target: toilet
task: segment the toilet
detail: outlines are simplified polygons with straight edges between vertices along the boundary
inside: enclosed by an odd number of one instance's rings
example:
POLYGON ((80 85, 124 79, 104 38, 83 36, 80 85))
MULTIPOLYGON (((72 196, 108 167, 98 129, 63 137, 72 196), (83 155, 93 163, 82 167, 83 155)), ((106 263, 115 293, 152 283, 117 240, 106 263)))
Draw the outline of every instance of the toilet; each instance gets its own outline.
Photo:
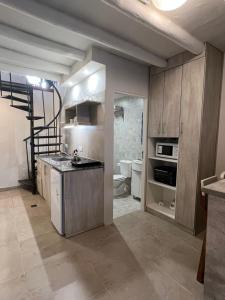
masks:
POLYGON ((132 161, 128 160, 121 160, 120 163, 120 174, 114 174, 113 177, 113 183, 114 193, 114 197, 125 197, 131 194, 131 177, 132 161))

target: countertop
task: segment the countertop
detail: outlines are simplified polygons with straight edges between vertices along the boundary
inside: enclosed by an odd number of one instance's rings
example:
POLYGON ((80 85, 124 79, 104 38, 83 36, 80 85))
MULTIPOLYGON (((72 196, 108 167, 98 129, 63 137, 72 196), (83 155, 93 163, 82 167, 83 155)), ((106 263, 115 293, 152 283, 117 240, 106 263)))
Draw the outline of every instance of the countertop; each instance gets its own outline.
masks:
POLYGON ((207 194, 213 195, 218 197, 225 198, 225 179, 221 179, 221 180, 216 181, 203 187, 202 186, 202 191, 207 194))
POLYGON ((104 166, 103 162, 102 164, 98 166, 78 167, 73 166, 70 161, 57 161, 53 160, 54 158, 59 157, 61 156, 59 155, 51 155, 47 156, 40 156, 37 158, 52 166, 53 168, 62 173, 67 172, 79 171, 91 169, 103 168, 104 166))

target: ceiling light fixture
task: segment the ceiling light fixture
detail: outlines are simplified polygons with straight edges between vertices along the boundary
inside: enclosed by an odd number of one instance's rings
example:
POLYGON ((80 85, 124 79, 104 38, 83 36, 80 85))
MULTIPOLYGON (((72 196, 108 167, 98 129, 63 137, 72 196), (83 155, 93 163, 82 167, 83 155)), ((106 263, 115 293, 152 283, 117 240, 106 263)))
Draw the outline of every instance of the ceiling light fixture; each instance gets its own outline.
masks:
POLYGON ((169 11, 174 10, 183 5, 187 0, 152 0, 153 4, 159 9, 165 11, 169 11))

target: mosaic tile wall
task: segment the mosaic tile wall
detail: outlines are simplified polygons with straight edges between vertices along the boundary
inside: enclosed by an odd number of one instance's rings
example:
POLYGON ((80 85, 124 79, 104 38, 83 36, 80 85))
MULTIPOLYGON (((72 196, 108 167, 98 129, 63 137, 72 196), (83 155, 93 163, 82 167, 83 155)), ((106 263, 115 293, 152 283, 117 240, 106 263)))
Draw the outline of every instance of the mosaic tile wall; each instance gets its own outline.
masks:
POLYGON ((114 102, 115 106, 123 107, 124 112, 124 116, 118 113, 114 118, 114 174, 120 174, 118 164, 120 160, 133 160, 142 158, 142 153, 143 147, 141 142, 142 136, 142 118, 144 103, 142 99, 135 97, 129 97, 127 96, 122 98, 116 99, 114 102))

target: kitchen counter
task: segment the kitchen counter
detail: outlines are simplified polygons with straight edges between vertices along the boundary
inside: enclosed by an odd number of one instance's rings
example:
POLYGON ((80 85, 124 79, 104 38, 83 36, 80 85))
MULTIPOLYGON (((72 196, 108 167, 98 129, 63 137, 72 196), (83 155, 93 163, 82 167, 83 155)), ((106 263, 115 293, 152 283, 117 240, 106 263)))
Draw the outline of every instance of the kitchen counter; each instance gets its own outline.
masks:
POLYGON ((204 299, 207 300, 213 299, 217 300, 221 299, 225 299, 225 258, 224 254, 225 244, 225 201, 225 179, 219 179, 215 176, 210 178, 209 178, 202 181, 202 190, 207 196, 208 201, 207 224, 206 249, 205 277, 204 280, 204 299))
POLYGON ((225 179, 221 179, 223 180, 218 180, 214 182, 203 187, 202 188, 202 192, 206 193, 207 194, 212 195, 223 198, 225 199, 225 179))
POLYGON ((76 167, 72 165, 70 160, 64 161, 55 161, 54 158, 62 157, 59 155, 50 155, 48 156, 39 156, 38 159, 39 159, 50 165, 52 167, 58 171, 62 173, 67 172, 79 171, 83 170, 94 169, 103 168, 104 166, 104 165, 101 161, 101 165, 95 166, 80 167, 76 167))
MULTIPOLYGON (((104 174, 103 163, 96 166, 90 165, 77 167, 72 165, 70 160, 57 161, 53 159, 70 158, 63 155, 52 155, 50 156, 39 156, 37 160, 37 188, 39 193, 47 202, 51 210, 51 220, 59 234, 63 235, 67 238, 75 235, 103 225, 104 223, 104 174)), ((80 163, 91 163, 95 161, 80 157, 81 159, 80 163)))

